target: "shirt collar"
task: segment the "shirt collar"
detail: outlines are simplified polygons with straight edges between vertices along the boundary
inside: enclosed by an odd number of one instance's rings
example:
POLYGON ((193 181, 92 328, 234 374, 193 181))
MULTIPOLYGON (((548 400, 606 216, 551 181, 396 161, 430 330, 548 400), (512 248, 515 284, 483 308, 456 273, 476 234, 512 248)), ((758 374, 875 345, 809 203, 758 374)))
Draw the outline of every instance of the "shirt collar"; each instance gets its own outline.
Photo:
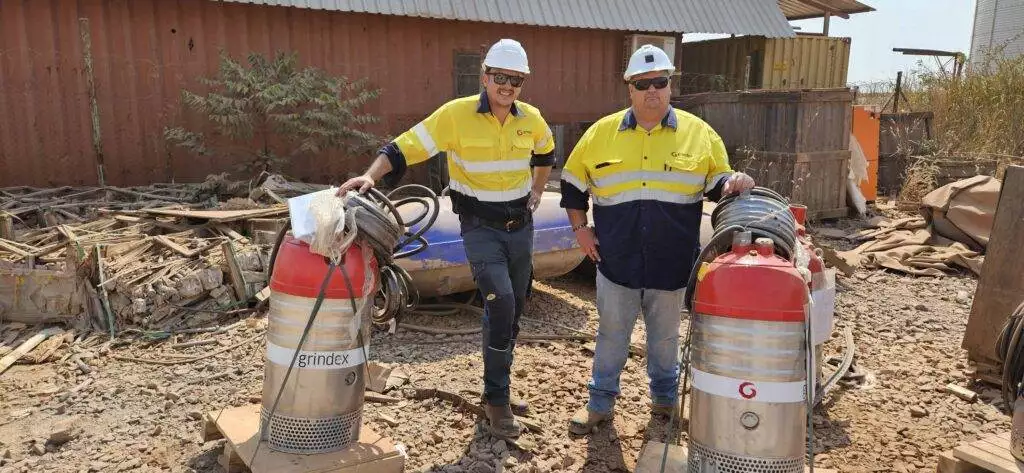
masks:
MULTIPOLYGON (((491 113, 491 109, 486 91, 480 93, 480 95, 477 113, 483 113, 481 114, 491 113)), ((511 106, 510 111, 513 116, 520 117, 522 116, 515 101, 511 106)))
MULTIPOLYGON (((638 124, 632 108, 629 108, 622 120, 618 129, 622 131, 628 128, 631 129, 636 129, 638 124)), ((661 121, 661 126, 671 128, 674 130, 677 128, 677 119, 672 106, 670 107, 661 121)))

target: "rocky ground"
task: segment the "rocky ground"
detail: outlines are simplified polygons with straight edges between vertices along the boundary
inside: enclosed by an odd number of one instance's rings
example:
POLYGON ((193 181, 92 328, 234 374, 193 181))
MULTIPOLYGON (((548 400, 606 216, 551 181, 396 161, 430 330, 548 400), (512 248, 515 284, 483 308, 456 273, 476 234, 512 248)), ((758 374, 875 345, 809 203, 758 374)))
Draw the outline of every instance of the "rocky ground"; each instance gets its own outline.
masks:
MULTIPOLYGON (((17 365, 0 376, 0 472, 170 471, 223 472, 217 461, 224 440, 202 443, 203 412, 260 401, 265 318, 250 318, 224 334, 194 336, 217 339, 217 344, 173 350, 167 345, 185 340, 103 346, 103 337, 81 337, 77 350, 85 353, 90 372, 86 373, 69 360, 39 365, 17 365), (156 353, 206 354, 222 348, 227 350, 202 360, 164 366, 114 359, 115 355, 153 358, 156 353)), ((864 271, 840 279, 835 337, 826 347, 831 354, 839 354, 842 328, 853 327, 859 368, 866 373, 863 383, 838 387, 815 413, 816 465, 846 472, 889 471, 934 472, 938 454, 960 443, 1009 429, 1009 421, 995 388, 970 383, 961 342, 977 280, 957 275, 936 279, 864 271), (949 382, 978 391, 980 399, 972 404, 944 391, 949 382)), ((592 353, 579 340, 524 343, 517 348, 512 387, 531 403, 533 416, 544 430, 523 435, 529 453, 479 431, 477 418, 442 400, 405 398, 402 389, 389 394, 404 399, 394 404, 367 403, 364 418, 370 426, 406 447, 408 471, 482 472, 491 471, 556 471, 579 472, 632 471, 644 441, 664 439, 667 420, 649 416, 644 358, 631 356, 623 376, 624 393, 614 422, 583 438, 569 435, 566 421, 585 400, 592 353)), ((481 366, 478 335, 430 335, 399 330, 397 334, 374 334, 371 357, 407 371, 412 387, 434 387, 472 399, 479 397, 481 366)), ((572 334, 552 323, 592 333, 597 325, 592 275, 583 273, 535 283, 527 314, 522 330, 535 334, 572 334)), ((411 319, 419 325, 471 328, 479 323, 469 315, 411 319)), ((635 340, 642 343, 642 324, 638 324, 635 340)))

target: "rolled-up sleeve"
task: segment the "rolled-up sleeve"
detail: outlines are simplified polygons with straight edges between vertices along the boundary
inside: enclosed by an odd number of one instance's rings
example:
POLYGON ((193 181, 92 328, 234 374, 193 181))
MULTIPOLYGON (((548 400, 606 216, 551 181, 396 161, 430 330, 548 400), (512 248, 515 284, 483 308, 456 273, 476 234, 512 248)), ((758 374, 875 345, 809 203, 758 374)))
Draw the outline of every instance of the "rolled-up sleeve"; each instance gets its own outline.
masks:
POLYGON ((706 131, 707 135, 707 139, 708 153, 710 164, 705 180, 705 195, 709 200, 716 201, 720 199, 722 190, 725 182, 734 172, 730 166, 728 160, 728 155, 723 141, 719 135, 712 129, 709 126, 706 131))
POLYGON ((593 127, 583 135, 570 154, 561 172, 560 186, 561 190, 561 207, 569 209, 588 210, 589 206, 589 190, 587 170, 584 164, 592 139, 593 127))
POLYGON ((405 158, 401 150, 393 140, 379 150, 379 154, 383 154, 388 158, 391 170, 382 177, 384 184, 390 187, 396 186, 400 181, 407 170, 407 166, 405 158))

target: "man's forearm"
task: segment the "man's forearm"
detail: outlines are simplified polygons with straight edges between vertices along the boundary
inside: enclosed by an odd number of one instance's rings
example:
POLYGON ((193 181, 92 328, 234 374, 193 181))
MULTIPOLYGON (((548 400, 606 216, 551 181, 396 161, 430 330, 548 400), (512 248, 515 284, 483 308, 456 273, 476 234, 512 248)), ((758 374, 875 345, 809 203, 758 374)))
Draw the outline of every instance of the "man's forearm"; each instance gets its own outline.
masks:
POLYGON ((574 209, 568 208, 570 209, 566 209, 567 213, 570 223, 573 228, 586 225, 588 222, 587 212, 584 210, 574 209))
POLYGON ((380 153, 368 169, 365 174, 371 177, 375 181, 379 180, 393 169, 390 163, 388 156, 382 153, 380 153))
POLYGON ((541 166, 533 168, 532 181, 532 191, 536 193, 543 193, 550 175, 552 168, 551 166, 541 166))

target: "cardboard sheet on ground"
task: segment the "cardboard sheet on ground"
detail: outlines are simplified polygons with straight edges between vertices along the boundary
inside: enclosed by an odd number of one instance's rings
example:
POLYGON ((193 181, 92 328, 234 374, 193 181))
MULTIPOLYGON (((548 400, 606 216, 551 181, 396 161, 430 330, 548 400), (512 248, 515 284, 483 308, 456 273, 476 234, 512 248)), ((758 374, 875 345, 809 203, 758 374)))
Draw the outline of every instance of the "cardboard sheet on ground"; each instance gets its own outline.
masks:
POLYGON ((932 224, 934 232, 945 237, 962 243, 972 249, 982 251, 987 247, 1001 188, 1001 181, 989 176, 975 176, 975 177, 954 182, 933 191, 923 198, 921 211, 927 222, 932 224))
POLYGON ((872 221, 878 228, 864 230, 848 237, 858 241, 868 240, 855 249, 838 253, 849 265, 870 268, 885 268, 910 274, 926 276, 941 276, 959 267, 980 275, 983 258, 981 253, 987 245, 1000 188, 999 180, 986 176, 978 176, 949 184, 929 193, 922 201, 921 211, 924 217, 910 217, 896 220, 880 219, 872 221))

